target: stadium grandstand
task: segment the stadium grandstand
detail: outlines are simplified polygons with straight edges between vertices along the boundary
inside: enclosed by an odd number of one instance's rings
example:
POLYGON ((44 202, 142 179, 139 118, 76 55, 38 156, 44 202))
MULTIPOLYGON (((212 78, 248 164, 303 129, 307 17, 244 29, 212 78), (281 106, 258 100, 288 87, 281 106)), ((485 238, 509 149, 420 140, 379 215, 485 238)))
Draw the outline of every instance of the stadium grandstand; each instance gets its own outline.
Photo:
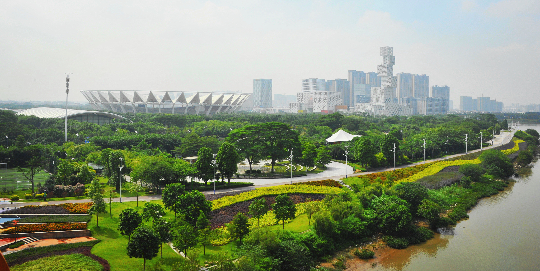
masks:
POLYGON ((242 106, 250 97, 252 93, 223 93, 201 92, 165 91, 117 90, 82 90, 81 92, 86 98, 94 109, 123 113, 159 113, 182 114, 203 114, 207 115, 219 113, 228 113, 238 111, 242 106))

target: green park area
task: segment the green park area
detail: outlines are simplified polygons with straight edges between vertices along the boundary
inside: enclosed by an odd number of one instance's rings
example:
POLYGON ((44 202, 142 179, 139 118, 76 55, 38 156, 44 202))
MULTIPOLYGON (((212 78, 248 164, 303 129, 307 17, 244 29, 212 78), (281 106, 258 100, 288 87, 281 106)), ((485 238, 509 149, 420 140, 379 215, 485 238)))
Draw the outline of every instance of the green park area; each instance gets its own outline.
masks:
POLYGON ((64 143, 62 136, 49 129, 62 125, 60 121, 35 119, 0 111, 2 120, 0 128, 11 132, 9 145, 0 147, 0 161, 9 161, 8 169, 0 170, 0 178, 20 179, 26 186, 6 193, 4 197, 18 195, 20 200, 41 202, 40 194, 46 192, 50 206, 24 207, 17 210, 45 216, 53 212, 90 215, 79 221, 64 222, 66 218, 47 216, 31 224, 26 217, 16 227, 8 225, 2 233, 89 229, 95 241, 41 248, 29 248, 5 256, 8 263, 14 263, 11 270, 44 270, 52 266, 74 266, 64 270, 101 270, 108 267, 112 270, 199 270, 204 266, 220 270, 343 270, 344 258, 335 256, 347 252, 354 257, 369 257, 373 248, 367 244, 379 241, 390 247, 400 249, 432 239, 435 229, 453 225, 468 216, 467 212, 482 198, 498 193, 508 185, 515 169, 529 164, 535 154, 539 135, 535 130, 516 131, 513 140, 502 146, 450 159, 407 166, 423 158, 423 152, 430 159, 487 147, 492 135, 508 128, 506 120, 498 120, 494 115, 482 114, 466 118, 457 115, 400 117, 344 116, 338 113, 327 115, 272 115, 246 114, 205 116, 135 114, 126 116, 127 120, 100 126, 88 123, 70 122, 69 143, 64 143), (358 171, 368 172, 343 179, 343 184, 332 179, 258 188, 244 192, 232 191, 218 195, 200 193, 213 188, 213 184, 222 189, 248 185, 251 177, 270 178, 290 177, 291 152, 294 175, 322 172, 330 161, 350 161, 358 171), (340 128, 361 136, 350 142, 327 144, 325 140, 340 128), (110 197, 117 197, 121 186, 123 198, 159 194, 159 200, 146 201, 110 202, 110 197), (25 133, 30 127, 41 130, 35 142, 26 144, 25 133), (68 200, 74 203, 52 206, 59 200, 68 200), (198 156, 194 164, 180 158, 198 156), (396 170, 380 171, 392 167, 394 163, 404 167, 396 170), (463 139, 465 134, 471 139, 466 147, 463 139), (266 160, 262 168, 252 166, 266 160), (78 142, 79 138, 88 138, 88 143, 78 142), (78 199, 90 199, 88 203, 77 202, 78 199), (484 143, 477 139, 482 131, 484 143), (238 167, 253 168, 242 172, 238 167))

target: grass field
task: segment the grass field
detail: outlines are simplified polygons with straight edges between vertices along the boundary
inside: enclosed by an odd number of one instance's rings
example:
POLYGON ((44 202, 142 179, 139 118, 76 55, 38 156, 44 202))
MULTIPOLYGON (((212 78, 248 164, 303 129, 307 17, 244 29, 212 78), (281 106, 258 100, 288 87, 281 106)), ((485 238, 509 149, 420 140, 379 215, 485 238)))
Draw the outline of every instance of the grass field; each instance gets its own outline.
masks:
MULTIPOLYGON (((22 173, 17 171, 16 169, 0 169, 0 191, 2 191, 4 187, 8 189, 16 190, 25 189, 31 189, 31 184, 29 180, 24 177, 22 173)), ((49 175, 48 173, 41 171, 34 178, 35 184, 40 183, 44 183, 47 179, 49 175)))

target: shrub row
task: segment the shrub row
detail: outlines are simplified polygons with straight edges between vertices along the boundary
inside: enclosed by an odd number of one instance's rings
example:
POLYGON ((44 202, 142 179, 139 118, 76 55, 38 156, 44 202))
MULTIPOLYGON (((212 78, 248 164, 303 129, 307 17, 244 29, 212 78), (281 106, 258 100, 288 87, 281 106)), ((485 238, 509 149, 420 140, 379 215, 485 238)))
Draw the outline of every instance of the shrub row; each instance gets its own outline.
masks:
POLYGON ((518 139, 514 139, 514 147, 511 149, 502 150, 501 153, 502 151, 505 155, 509 155, 518 151, 519 149, 519 143, 525 142, 525 141, 518 139))
POLYGON ((324 186, 341 188, 343 187, 340 183, 335 180, 331 179, 325 179, 327 180, 311 181, 294 183, 291 185, 305 185, 324 186))
POLYGON ((20 233, 25 232, 23 233, 40 232, 58 231, 75 230, 83 230, 87 228, 87 223, 46 223, 44 224, 20 224, 15 227, 10 227, 3 231, 3 233, 20 233))
POLYGON ((68 203, 57 205, 44 205, 46 206, 31 205, 23 206, 19 208, 6 211, 3 213, 18 214, 66 214, 70 213, 75 214, 87 214, 89 209, 93 204, 91 201, 86 203, 68 203))
POLYGON ((61 215, 56 216, 45 215, 41 216, 37 216, 27 217, 19 219, 19 223, 53 223, 74 222, 86 222, 86 223, 90 221, 91 217, 90 215, 67 215, 63 216, 61 215))
POLYGON ((212 210, 216 210, 236 203, 245 201, 259 197, 269 195, 291 194, 295 193, 306 194, 336 194, 342 191, 341 189, 334 187, 323 186, 301 185, 279 185, 281 186, 264 187, 249 191, 233 196, 228 196, 212 201, 212 210))
POLYGON ((9 265, 13 262, 19 259, 52 252, 59 251, 68 250, 73 248, 84 247, 91 247, 100 242, 100 240, 93 240, 93 241, 74 243, 67 243, 49 246, 43 247, 34 247, 26 249, 20 251, 5 255, 4 256, 9 265))

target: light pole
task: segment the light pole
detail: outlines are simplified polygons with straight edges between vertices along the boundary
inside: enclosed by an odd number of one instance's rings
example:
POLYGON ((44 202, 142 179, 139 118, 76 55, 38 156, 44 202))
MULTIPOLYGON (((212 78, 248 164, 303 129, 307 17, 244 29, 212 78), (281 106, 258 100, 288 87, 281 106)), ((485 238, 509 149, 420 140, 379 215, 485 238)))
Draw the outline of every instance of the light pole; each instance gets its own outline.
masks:
POLYGON ((213 166, 214 180, 214 196, 215 194, 215 190, 216 192, 215 186, 216 180, 215 176, 216 172, 216 159, 215 161, 217 154, 213 154, 213 158, 212 162, 213 166))
POLYGON ((293 149, 291 149, 290 154, 290 164, 291 180, 291 185, 292 183, 292 174, 293 158, 293 149))
POLYGON ((481 131, 480 133, 480 148, 482 151, 483 147, 483 136, 482 138, 483 135, 481 131))
POLYGON ((122 177, 121 170, 122 170, 124 166, 122 165, 123 159, 122 157, 118 158, 120 159, 119 172, 119 181, 120 187, 119 185, 120 199, 120 203, 122 203, 122 198, 121 187, 121 183, 122 177))
POLYGON ((494 144, 494 129, 492 132, 492 141, 491 139, 492 143, 492 147, 494 144))
POLYGON ((5 135, 7 143, 6 148, 9 148, 9 138, 6 134, 6 137, 5 135))
POLYGON ((67 74, 66 79, 66 107, 65 124, 65 142, 67 142, 67 119, 68 103, 69 85, 69 79, 70 81, 69 74, 67 74))
POLYGON ((395 159, 396 151, 396 145, 397 144, 393 143, 393 154, 394 158, 393 156, 394 160, 394 171, 396 167, 396 157, 395 159))
POLYGON ((466 155, 468 152, 468 134, 466 134, 465 142, 466 144, 466 155))
POLYGON ((345 145, 345 149, 346 163, 345 172, 346 170, 346 178, 348 177, 347 173, 348 163, 348 145, 345 145))
POLYGON ((426 156, 426 142, 424 138, 423 141, 423 150, 424 162, 425 164, 426 156))

